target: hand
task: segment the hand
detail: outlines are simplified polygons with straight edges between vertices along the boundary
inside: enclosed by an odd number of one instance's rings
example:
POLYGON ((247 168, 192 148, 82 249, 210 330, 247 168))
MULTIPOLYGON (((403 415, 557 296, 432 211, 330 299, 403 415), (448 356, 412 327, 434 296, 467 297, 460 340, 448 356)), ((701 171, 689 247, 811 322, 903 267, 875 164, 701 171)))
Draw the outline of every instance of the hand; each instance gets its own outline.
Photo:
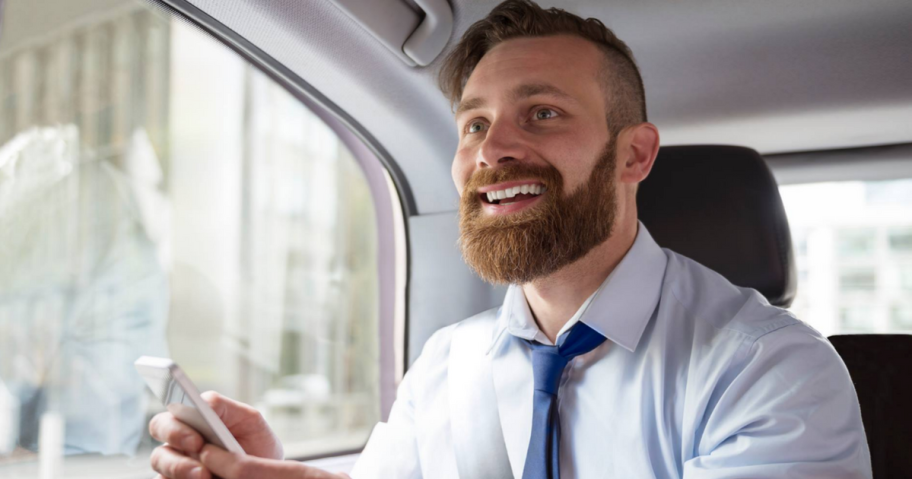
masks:
MULTIPOLYGON (((150 431, 153 437, 168 444, 154 449, 151 459, 152 467, 164 477, 175 479, 211 479, 212 475, 199 460, 204 441, 199 433, 167 412, 156 415, 150 423, 150 431)), ((287 464, 277 460, 284 456, 281 444, 258 411, 249 406, 212 392, 202 393, 202 398, 209 404, 249 455, 261 458, 272 459, 274 464, 287 464)), ((302 465, 290 461, 288 465, 302 465)))
POLYGON ((204 467, 213 474, 223 479, 351 479, 347 474, 333 474, 292 461, 284 461, 260 458, 248 455, 234 454, 211 444, 206 444, 200 454, 200 460, 204 467))

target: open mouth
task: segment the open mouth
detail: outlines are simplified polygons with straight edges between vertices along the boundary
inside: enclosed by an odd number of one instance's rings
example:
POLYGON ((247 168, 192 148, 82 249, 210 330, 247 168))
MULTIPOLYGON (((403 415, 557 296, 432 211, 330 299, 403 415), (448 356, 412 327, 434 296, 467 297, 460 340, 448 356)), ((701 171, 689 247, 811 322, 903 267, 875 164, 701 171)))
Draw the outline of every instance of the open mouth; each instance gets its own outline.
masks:
POLYGON ((543 184, 535 182, 526 182, 524 183, 514 182, 507 184, 494 185, 485 187, 479 189, 479 195, 483 203, 498 205, 506 205, 521 202, 532 199, 541 195, 547 191, 543 184))

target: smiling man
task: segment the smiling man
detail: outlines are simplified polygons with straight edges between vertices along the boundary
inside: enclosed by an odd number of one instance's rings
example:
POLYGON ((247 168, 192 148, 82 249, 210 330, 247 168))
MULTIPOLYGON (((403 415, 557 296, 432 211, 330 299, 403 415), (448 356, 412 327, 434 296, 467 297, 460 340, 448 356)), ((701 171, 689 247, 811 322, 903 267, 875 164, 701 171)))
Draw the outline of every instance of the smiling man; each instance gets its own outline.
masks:
MULTIPOLYGON (((769 305, 757 291, 736 287, 714 272, 656 244, 637 218, 636 191, 651 169, 659 147, 659 130, 647 121, 643 84, 629 48, 600 23, 526 1, 509 0, 467 31, 441 68, 441 88, 455 106, 459 143, 451 171, 460 196, 460 244, 466 261, 485 281, 510 285, 502 306, 441 330, 432 337, 402 383, 388 423, 377 425, 352 475, 356 479, 381 478, 728 478, 870 478, 871 466, 857 398, 845 366, 826 339, 786 311, 769 305)), ((150 425, 154 436, 172 444, 156 450, 152 465, 166 477, 283 478, 336 477, 281 458, 281 447, 256 411, 215 394, 207 397, 250 455, 238 457, 203 443, 200 436, 165 413, 150 425)))

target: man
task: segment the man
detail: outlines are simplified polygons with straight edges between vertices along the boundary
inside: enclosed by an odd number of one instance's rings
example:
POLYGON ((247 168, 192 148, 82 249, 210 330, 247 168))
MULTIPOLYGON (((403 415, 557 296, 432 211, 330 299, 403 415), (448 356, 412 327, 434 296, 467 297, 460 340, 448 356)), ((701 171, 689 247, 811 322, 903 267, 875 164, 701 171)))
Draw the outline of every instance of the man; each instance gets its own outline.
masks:
MULTIPOLYGON (((844 365, 824 337, 783 310, 770 306, 756 291, 735 287, 717 274, 673 252, 660 249, 637 219, 635 191, 651 170, 659 145, 658 130, 646 120, 643 85, 629 49, 597 20, 585 20, 558 10, 543 10, 529 1, 509 0, 468 30, 440 70, 443 90, 455 104, 460 141, 451 172, 461 196, 460 241, 465 259, 487 282, 511 284, 502 307, 436 332, 404 379, 388 423, 378 425, 351 475, 355 478, 547 478, 644 477, 667 478, 871 478, 870 459, 855 393, 844 365)), ((281 447, 259 415, 250 408, 214 394, 207 397, 251 456, 239 457, 202 443, 200 437, 168 415, 157 416, 150 427, 154 436, 173 445, 158 449, 151 462, 166 477, 237 478, 338 477, 281 459, 281 447)))

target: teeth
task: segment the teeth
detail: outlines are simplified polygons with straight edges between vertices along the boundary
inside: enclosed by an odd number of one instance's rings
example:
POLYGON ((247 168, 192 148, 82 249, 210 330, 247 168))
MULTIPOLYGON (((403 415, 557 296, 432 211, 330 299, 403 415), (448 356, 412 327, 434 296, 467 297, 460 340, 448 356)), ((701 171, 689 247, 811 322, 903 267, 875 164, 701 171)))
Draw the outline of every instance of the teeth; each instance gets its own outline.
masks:
POLYGON ((535 184, 524 184, 526 185, 517 186, 496 191, 490 191, 485 193, 489 202, 511 198, 513 198, 519 194, 541 195, 546 189, 541 185, 535 184))

